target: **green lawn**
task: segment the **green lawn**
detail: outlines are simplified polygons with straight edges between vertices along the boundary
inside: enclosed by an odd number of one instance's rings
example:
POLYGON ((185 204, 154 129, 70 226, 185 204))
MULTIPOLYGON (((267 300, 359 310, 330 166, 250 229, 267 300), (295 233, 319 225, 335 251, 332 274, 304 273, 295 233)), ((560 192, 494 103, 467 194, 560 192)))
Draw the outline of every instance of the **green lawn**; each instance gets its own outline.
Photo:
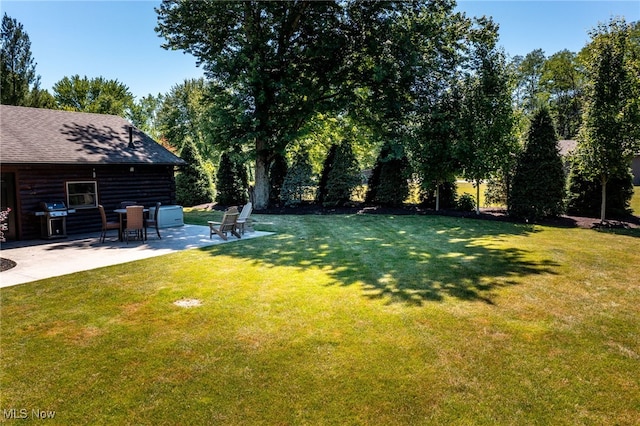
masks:
POLYGON ((631 201, 631 208, 634 213, 636 216, 640 216, 640 186, 635 186, 634 189, 634 194, 631 201))
MULTIPOLYGON (((194 250, 2 289, 1 409, 55 410, 55 419, 47 424, 232 424, 315 424, 631 425, 640 424, 640 231, 616 233, 522 225, 435 216, 258 216, 257 229, 275 231, 276 235, 194 250), (173 301, 193 298, 203 301, 200 307, 178 308, 173 301)), ((211 213, 187 211, 188 222, 203 223, 211 213)))
MULTIPOLYGON (((466 193, 467 194, 471 195, 476 202, 477 191, 473 183, 466 181, 459 180, 456 182, 457 188, 457 192, 458 196, 466 193)), ((485 192, 487 187, 487 183, 480 183, 480 201, 479 203, 481 208, 492 207, 505 207, 502 205, 491 205, 487 204, 485 197, 485 192)))

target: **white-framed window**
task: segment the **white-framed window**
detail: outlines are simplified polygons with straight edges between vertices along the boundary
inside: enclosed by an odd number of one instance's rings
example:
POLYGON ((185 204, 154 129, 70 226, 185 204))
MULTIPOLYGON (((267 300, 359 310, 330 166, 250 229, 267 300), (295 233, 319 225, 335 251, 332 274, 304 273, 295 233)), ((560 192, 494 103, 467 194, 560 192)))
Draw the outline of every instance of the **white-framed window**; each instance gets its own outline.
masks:
POLYGON ((97 189, 97 185, 96 181, 71 181, 67 183, 67 208, 72 209, 76 209, 97 208, 98 204, 97 189))

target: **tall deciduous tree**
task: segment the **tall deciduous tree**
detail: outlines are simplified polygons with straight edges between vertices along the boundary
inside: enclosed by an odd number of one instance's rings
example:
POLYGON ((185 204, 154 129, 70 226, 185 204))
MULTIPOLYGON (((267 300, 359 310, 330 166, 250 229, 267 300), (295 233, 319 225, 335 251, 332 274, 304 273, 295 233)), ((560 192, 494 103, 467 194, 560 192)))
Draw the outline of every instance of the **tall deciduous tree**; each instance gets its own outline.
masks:
POLYGON ((556 124, 556 131, 561 139, 572 139, 576 137, 580 125, 582 104, 581 99, 583 83, 583 76, 577 59, 577 55, 567 50, 563 50, 550 56, 544 64, 540 83, 542 88, 549 93, 549 101, 550 111, 556 124))
POLYGON ((517 83, 517 92, 520 96, 516 99, 519 105, 529 114, 533 114, 534 111, 542 105, 546 104, 546 97, 541 84, 544 66, 546 60, 545 55, 542 49, 536 49, 529 53, 520 61, 518 61, 515 71, 517 83))
POLYGON ((508 74, 504 54, 496 49, 497 27, 490 21, 483 18, 478 20, 479 28, 471 61, 473 73, 467 76, 463 83, 463 97, 460 118, 460 133, 457 149, 464 177, 476 185, 476 213, 479 213, 479 194, 481 182, 496 173, 506 174, 511 159, 511 155, 515 150, 515 140, 512 135, 513 125, 513 114, 508 74))
POLYGON ((23 25, 16 20, 11 18, 5 13, 2 20, 0 55, 0 93, 1 103, 7 105, 30 106, 28 97, 29 97, 30 86, 37 81, 35 70, 36 64, 31 54, 31 43, 28 35, 25 31, 23 25))
POLYGON ((456 156, 456 142, 459 136, 458 129, 460 109, 460 101, 454 89, 442 94, 432 107, 423 115, 423 119, 412 144, 414 148, 414 160, 422 179, 423 191, 428 192, 435 192, 435 211, 440 209, 440 189, 443 184, 454 181, 456 175, 459 171, 459 162, 456 156))
MULTIPOLYGON (((372 72, 366 74, 371 79, 365 83, 366 108, 357 110, 360 116, 371 119, 370 125, 387 147, 382 147, 380 160, 370 180, 370 191, 367 196, 368 202, 391 203, 403 202, 402 193, 391 194, 384 189, 378 193, 378 184, 384 184, 382 176, 390 170, 389 166, 407 169, 403 159, 404 153, 399 154, 403 149, 418 165, 417 171, 424 179, 427 165, 424 160, 430 155, 422 132, 427 131, 429 119, 441 112, 437 110, 442 97, 451 90, 465 59, 464 55, 471 33, 472 23, 466 16, 454 13, 455 3, 448 1, 429 1, 416 3, 401 12, 395 20, 380 20, 376 24, 386 36, 382 43, 368 43, 365 53, 372 59, 365 63, 371 67, 372 72), (390 156, 386 151, 389 147, 392 151, 390 156)), ((403 173, 394 175, 392 179, 404 179, 403 173)), ((422 181, 432 183, 431 175, 422 181)), ((399 188, 407 187, 405 181, 399 188)))
POLYGON ((36 108, 56 109, 55 99, 46 89, 41 89, 40 84, 40 76, 38 76, 29 94, 25 103, 25 106, 28 106, 36 108))
POLYGON ((252 144, 255 157, 255 208, 266 208, 269 194, 268 172, 271 161, 298 137, 301 127, 318 112, 344 111, 346 102, 360 99, 367 105, 376 100, 377 108, 365 108, 376 122, 397 133, 403 107, 409 104, 412 87, 417 87, 413 71, 421 67, 434 69, 429 52, 438 52, 445 58, 453 48, 449 42, 459 25, 459 15, 453 15, 453 0, 421 2, 388 1, 380 2, 340 1, 234 2, 204 1, 190 2, 164 0, 158 10, 159 20, 157 30, 167 41, 164 47, 184 50, 194 55, 203 66, 208 76, 226 91, 219 91, 219 99, 226 97, 233 115, 226 115, 225 121, 233 129, 241 129, 241 139, 252 144), (419 42, 423 50, 414 48, 419 42))
POLYGON ((188 79, 181 83, 173 86, 169 92, 163 98, 162 103, 158 110, 156 121, 159 134, 173 147, 180 149, 184 141, 190 139, 195 143, 201 155, 209 159, 213 157, 211 147, 206 142, 209 136, 205 129, 207 108, 205 100, 205 96, 208 90, 208 83, 202 78, 197 79, 188 79))
POLYGON ((159 18, 158 32, 168 40, 164 47, 184 50, 193 54, 204 67, 209 77, 234 91, 235 98, 250 115, 251 119, 244 131, 253 141, 256 159, 255 184, 255 209, 267 207, 269 192, 268 167, 275 154, 284 150, 302 124, 318 109, 328 108, 336 95, 336 83, 345 79, 344 72, 345 56, 350 51, 342 7, 334 2, 231 2, 208 1, 183 2, 164 0, 158 10, 159 18))
POLYGON ((56 105, 61 109, 72 111, 86 112, 117 115, 125 118, 134 102, 134 98, 129 89, 126 85, 115 80, 108 80, 102 77, 88 79, 85 75, 82 79, 79 75, 75 75, 70 78, 66 77, 54 84, 53 89, 56 105))
POLYGON ((632 28, 620 19, 613 19, 607 24, 601 24, 591 32, 592 41, 585 51, 589 59, 585 62, 587 76, 586 99, 583 120, 578 139, 578 151, 582 166, 587 174, 599 180, 601 187, 601 207, 600 218, 603 223, 606 219, 607 183, 613 176, 621 176, 628 170, 631 158, 640 147, 640 81, 637 74, 637 58, 633 57, 638 51, 638 46, 632 45, 631 32, 632 28))
POLYGON ((161 140, 162 136, 158 129, 157 120, 158 114, 164 98, 160 93, 156 96, 150 94, 144 97, 139 101, 134 102, 129 113, 129 118, 133 124, 156 140, 161 140))

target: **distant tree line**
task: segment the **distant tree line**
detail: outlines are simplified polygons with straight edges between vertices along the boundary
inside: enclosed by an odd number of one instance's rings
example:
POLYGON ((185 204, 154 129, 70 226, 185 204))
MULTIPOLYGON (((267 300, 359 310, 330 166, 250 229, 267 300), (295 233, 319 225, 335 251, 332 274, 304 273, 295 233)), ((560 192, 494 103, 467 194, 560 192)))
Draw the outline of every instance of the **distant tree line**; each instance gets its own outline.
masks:
POLYGON ((208 78, 188 80, 174 86, 168 94, 149 95, 137 102, 123 83, 101 78, 66 77, 54 85, 52 95, 40 88, 27 34, 19 23, 5 14, 2 25, 2 103, 121 115, 182 156, 190 164, 177 175, 179 202, 190 205, 214 201, 222 205, 241 204, 251 198, 257 210, 272 205, 292 206, 312 202, 327 206, 345 205, 356 201, 374 205, 400 206, 409 199, 433 208, 480 208, 480 185, 488 182, 488 197, 505 205, 511 215, 533 220, 569 212, 606 215, 625 212, 633 190, 628 170, 631 156, 640 151, 640 25, 615 18, 591 31, 591 42, 578 54, 564 50, 547 57, 541 49, 510 60, 497 44, 498 26, 489 18, 473 18, 454 11, 454 1, 396 2, 180 2, 164 0, 158 9, 158 32, 166 41, 164 48, 183 50, 197 56, 208 78), (559 158, 557 139, 578 139, 578 150, 567 159, 559 158), (475 184, 475 199, 456 197, 456 180, 463 178, 475 184), (214 29, 204 23, 213 20, 219 24, 214 29))

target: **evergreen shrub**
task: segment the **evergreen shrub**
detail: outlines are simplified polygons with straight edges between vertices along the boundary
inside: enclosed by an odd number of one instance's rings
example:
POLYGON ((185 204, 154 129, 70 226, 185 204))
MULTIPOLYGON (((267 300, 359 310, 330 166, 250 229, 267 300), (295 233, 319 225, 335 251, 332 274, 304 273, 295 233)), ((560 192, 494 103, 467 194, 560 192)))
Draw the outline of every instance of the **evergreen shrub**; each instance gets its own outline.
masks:
POLYGON ((346 140, 336 146, 335 153, 335 157, 330 169, 327 174, 326 187, 326 193, 323 198, 322 205, 334 207, 346 205, 351 199, 352 194, 354 190, 361 182, 361 174, 358 162, 353 150, 352 143, 348 140, 346 140))
POLYGON ((314 182, 312 176, 312 166, 309 159, 308 153, 297 153, 294 158, 292 165, 289 167, 282 185, 280 196, 281 201, 287 206, 291 207, 299 205, 308 198, 313 193, 314 187, 314 182))
POLYGON ((557 139, 553 123, 549 112, 545 107, 535 113, 531 121, 524 150, 518 157, 510 195, 508 202, 508 211, 511 216, 533 220, 561 215, 564 211, 565 187, 565 177, 562 160, 557 145, 557 139))
POLYGON ((332 170, 336 156, 336 153, 338 148, 338 144, 334 144, 330 147, 325 159, 318 184, 317 197, 316 199, 319 204, 323 204, 327 196, 327 185, 330 171, 332 170))
MULTIPOLYGON (((588 179, 585 174, 579 166, 576 159, 572 159, 570 167, 571 167, 568 180, 568 190, 567 213, 575 216, 596 217, 600 217, 602 187, 600 182, 595 179, 588 179)), ((634 193, 633 182, 633 178, 630 171, 621 176, 610 178, 606 188, 607 194, 606 215, 613 217, 623 217, 631 212, 630 203, 634 193)))
MULTIPOLYGON (((457 206, 457 186, 454 180, 451 182, 445 182, 440 185, 440 192, 439 196, 440 200, 439 205, 440 209, 455 209, 457 206)), ((432 183, 423 189, 422 201, 422 205, 427 208, 435 209, 436 205, 436 193, 435 184, 432 183)))
POLYGON ((476 208, 476 204, 475 197, 468 193, 464 193, 457 199, 456 204, 456 209, 461 211, 468 212, 474 211, 476 208))
POLYGON ((286 159, 284 156, 279 154, 275 157, 270 166, 269 174, 270 184, 269 205, 279 206, 282 202, 281 197, 281 192, 285 177, 286 177, 288 167, 286 159))
POLYGON ((229 153, 223 153, 221 156, 217 174, 216 175, 217 190, 216 201, 218 204, 226 206, 237 205, 244 205, 248 200, 248 175, 244 163, 229 153))
POLYGON ((368 183, 368 191, 365 200, 366 204, 389 206, 397 207, 403 205, 409 194, 409 186, 410 166, 409 161, 404 150, 401 146, 394 148, 391 144, 387 143, 382 148, 375 165, 368 183))
POLYGON ((207 171, 194 143, 187 139, 183 146, 180 156, 187 164, 181 168, 179 172, 176 176, 176 200, 180 205, 187 206, 193 206, 213 202, 213 185, 211 173, 207 171))

